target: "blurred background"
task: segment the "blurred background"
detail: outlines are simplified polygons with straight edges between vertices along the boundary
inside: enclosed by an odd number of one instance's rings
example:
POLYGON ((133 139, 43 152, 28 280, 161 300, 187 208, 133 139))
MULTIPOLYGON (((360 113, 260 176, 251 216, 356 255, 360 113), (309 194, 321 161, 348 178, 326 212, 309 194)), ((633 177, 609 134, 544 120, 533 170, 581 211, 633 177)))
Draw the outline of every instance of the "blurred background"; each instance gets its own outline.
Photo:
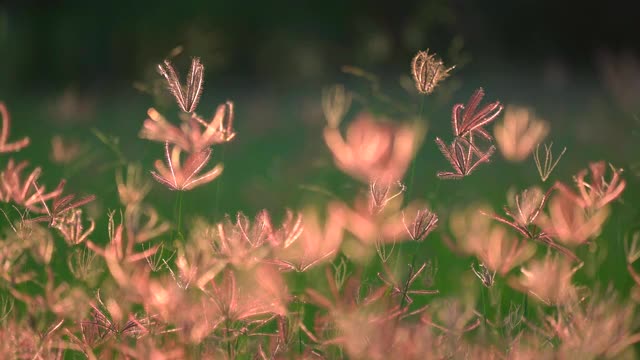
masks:
MULTIPOLYGON (((81 148, 81 158, 62 165, 45 165, 45 180, 53 186, 59 177, 67 177, 82 191, 98 193, 103 208, 118 207, 112 163, 121 155, 150 169, 153 159, 163 158, 163 146, 136 137, 151 105, 177 122, 177 108, 164 89, 154 67, 169 57, 185 75, 191 56, 199 56, 205 66, 204 94, 197 112, 210 116, 227 99, 235 101, 237 138, 214 150, 214 159, 225 163, 225 173, 216 182, 185 195, 189 210, 217 218, 241 210, 251 215, 264 207, 282 215, 284 207, 301 207, 324 197, 308 189, 323 188, 348 201, 362 186, 337 170, 321 136, 325 123, 320 106, 322 87, 341 82, 359 95, 344 123, 364 109, 402 121, 418 114, 428 130, 416 163, 413 195, 427 199, 437 208, 449 208, 482 199, 498 207, 505 203, 507 189, 540 183, 532 158, 521 164, 509 164, 496 155, 495 161, 462 182, 440 182, 434 174, 448 167, 433 142, 434 136, 449 137, 451 106, 466 102, 473 90, 483 86, 488 100, 530 107, 551 125, 550 141, 568 149, 554 176, 565 181, 591 161, 607 160, 624 169, 629 182, 620 216, 610 223, 614 252, 621 256, 623 232, 637 219, 634 165, 640 158, 640 57, 636 15, 622 0, 590 5, 585 2, 573 4, 556 1, 392 1, 374 5, 369 1, 276 2, 226 1, 160 2, 16 1, 0 1, 0 98, 13 114, 12 136, 30 135, 34 144, 16 156, 40 165, 50 163, 52 136, 58 135, 81 148), (426 101, 411 91, 410 62, 417 51, 429 48, 456 70, 426 101), (399 112, 376 101, 372 83, 407 111, 399 112), (377 77, 377 83, 345 72, 344 66, 355 66, 377 77)), ((153 192, 153 202, 168 209, 163 215, 170 217, 175 195, 157 185, 153 192)), ((620 266, 621 281, 630 284, 620 266)))

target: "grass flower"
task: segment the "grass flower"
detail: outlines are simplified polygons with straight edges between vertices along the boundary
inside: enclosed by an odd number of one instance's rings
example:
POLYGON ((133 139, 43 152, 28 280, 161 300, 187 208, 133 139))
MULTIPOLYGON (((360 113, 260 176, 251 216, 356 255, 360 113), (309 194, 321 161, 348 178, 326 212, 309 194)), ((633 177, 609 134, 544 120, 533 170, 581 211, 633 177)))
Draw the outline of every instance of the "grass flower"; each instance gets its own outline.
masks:
POLYGON ((566 147, 565 146, 554 162, 553 160, 552 147, 553 143, 548 144, 550 145, 544 144, 545 155, 543 163, 540 159, 539 150, 540 145, 538 144, 535 151, 534 156, 534 160, 541 179, 544 183, 548 179, 551 174, 566 151, 566 147))
POLYGON ((2 102, 0 102, 0 117, 2 120, 2 127, 0 131, 0 153, 15 152, 20 150, 25 147, 29 145, 30 139, 26 137, 12 143, 8 142, 10 123, 10 117, 6 105, 2 102))
POLYGON ((223 165, 219 164, 212 169, 203 174, 199 174, 207 164, 211 156, 211 149, 207 149, 197 153, 191 153, 181 165, 181 151, 179 147, 175 146, 170 150, 169 142, 165 142, 165 153, 167 165, 163 164, 159 159, 155 163, 156 172, 152 171, 151 173, 156 180, 171 190, 182 191, 190 190, 196 187, 212 181, 222 173, 223 165))
POLYGON ((449 76, 449 72, 455 68, 455 66, 448 68, 445 67, 442 60, 435 56, 437 54, 429 54, 428 49, 425 51, 419 51, 414 57, 412 61, 411 68, 416 87, 419 92, 423 94, 431 94, 438 84, 440 82, 449 76))
POLYGON ((376 121, 370 113, 360 113, 348 127, 345 141, 337 128, 326 127, 324 131, 324 139, 329 149, 332 153, 336 164, 342 171, 355 178, 368 183, 375 180, 398 181, 403 177, 413 157, 416 145, 415 130, 405 125, 400 126, 376 121))
POLYGON ((478 110, 478 108, 485 94, 483 89, 479 87, 473 94, 466 105, 461 104, 457 104, 453 107, 452 116, 452 125, 454 136, 459 137, 471 136, 477 134, 488 140, 492 140, 492 138, 484 128, 488 124, 494 120, 502 112, 503 105, 498 101, 488 104, 478 110))
POLYGON ((524 291, 532 295, 547 305, 565 305, 573 302, 577 300, 577 289, 572 282, 572 278, 575 273, 582 265, 572 267, 570 262, 564 258, 556 256, 547 255, 544 259, 531 261, 527 266, 521 269, 522 275, 518 283, 511 283, 519 290, 524 291))
POLYGON ((578 261, 576 255, 568 249, 556 243, 550 235, 543 231, 537 226, 534 223, 545 205, 547 200, 550 195, 553 188, 549 189, 543 196, 540 190, 535 188, 524 190, 521 194, 513 196, 513 201, 511 207, 504 206, 504 212, 512 220, 493 214, 484 214, 512 228, 527 239, 536 241, 541 243, 560 252, 574 261, 578 261))
POLYGON ((189 113, 193 113, 197 107, 202 91, 202 87, 204 72, 204 67, 200 62, 200 58, 194 57, 192 60, 190 70, 187 77, 186 84, 183 86, 177 73, 169 60, 165 60, 163 65, 161 64, 157 66, 158 72, 165 78, 167 85, 177 102, 182 111, 189 113))
POLYGON ((505 158, 510 161, 519 162, 526 159, 546 136, 549 132, 549 125, 544 121, 534 117, 531 111, 526 108, 509 106, 506 110, 503 121, 494 127, 494 134, 498 147, 505 158))
POLYGON ((578 190, 578 194, 574 193, 568 186, 560 182, 555 183, 556 188, 580 206, 586 209, 595 210, 599 209, 619 197, 623 191, 626 185, 626 181, 620 178, 623 169, 617 169, 609 165, 613 174, 608 182, 605 180, 606 166, 604 161, 589 163, 589 169, 591 173, 591 182, 584 180, 589 172, 585 169, 579 172, 574 178, 578 190))
POLYGON ((451 145, 447 146, 440 138, 436 138, 435 140, 441 152, 453 168, 454 171, 441 171, 437 173, 438 178, 443 179, 461 179, 471 174, 480 164, 489 162, 490 158, 495 150, 493 145, 483 152, 478 149, 473 142, 461 137, 457 137, 453 141, 451 145))
POLYGON ((334 85, 324 89, 322 95, 322 109, 329 128, 337 129, 340 123, 348 111, 352 100, 352 96, 350 92, 346 90, 343 85, 334 85))

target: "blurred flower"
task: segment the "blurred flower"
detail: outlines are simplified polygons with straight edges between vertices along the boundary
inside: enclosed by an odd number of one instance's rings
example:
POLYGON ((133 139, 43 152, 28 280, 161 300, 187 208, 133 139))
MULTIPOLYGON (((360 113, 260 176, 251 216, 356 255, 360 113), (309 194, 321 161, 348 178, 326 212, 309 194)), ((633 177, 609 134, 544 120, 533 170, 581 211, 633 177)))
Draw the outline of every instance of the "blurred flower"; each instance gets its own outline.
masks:
POLYGON ((156 160, 155 165, 157 172, 152 171, 151 173, 156 180, 171 190, 184 191, 189 190, 212 181, 222 173, 223 168, 223 164, 218 164, 212 169, 199 176, 200 172, 208 162, 212 153, 211 149, 207 149, 200 152, 190 154, 182 165, 180 160, 181 151, 178 146, 173 146, 171 154, 169 150, 169 142, 165 142, 165 154, 168 167, 160 160, 156 160))
POLYGON ((257 264, 266 256, 269 249, 264 246, 270 242, 273 235, 273 228, 270 217, 267 211, 263 210, 256 215, 254 221, 250 221, 242 212, 237 212, 235 223, 231 220, 230 215, 226 215, 224 220, 216 225, 216 229, 212 234, 212 238, 211 245, 216 256, 239 268, 246 269, 252 268, 257 264))
MULTIPOLYGON (((66 213, 74 209, 77 209, 95 200, 96 196, 92 194, 81 198, 74 201, 76 194, 69 194, 62 197, 62 193, 66 184, 66 180, 62 179, 60 182, 55 192, 57 192, 52 199, 52 204, 49 208, 41 196, 40 199, 48 215, 45 215, 30 219, 30 221, 39 222, 48 222, 50 227, 58 227, 65 219, 66 213)), ((37 190, 39 195, 40 191, 34 181, 34 186, 37 190)))
POLYGON ((351 93, 345 89, 344 85, 334 85, 324 89, 322 96, 322 109, 329 128, 333 129, 337 129, 344 116, 348 112, 352 99, 351 93))
POLYGON ((545 122, 535 117, 529 109, 520 107, 510 106, 506 109, 504 118, 502 123, 498 123, 494 128, 494 133, 498 147, 503 155, 507 160, 517 162, 525 160, 531 153, 536 146, 545 138, 549 131, 549 125, 545 122))
POLYGON ((488 234, 478 234, 470 235, 474 240, 476 248, 475 254, 482 262, 485 267, 503 276, 507 274, 512 269, 521 264, 530 258, 535 254, 536 248, 530 243, 525 241, 521 241, 516 237, 510 236, 503 227, 493 226, 488 234))
POLYGON ((610 164, 609 166, 614 173, 608 183, 605 179, 606 165, 604 161, 601 161, 588 164, 591 174, 591 182, 584 181, 588 173, 587 169, 581 170, 574 178, 579 194, 574 193, 565 183, 557 182, 555 185, 563 194, 571 199, 578 205, 591 211, 599 209, 620 196, 626 185, 626 181, 620 178, 620 174, 622 173, 622 169, 616 169, 610 164))
POLYGON ((87 239, 93 232, 95 227, 95 223, 93 219, 89 219, 89 226, 86 231, 82 223, 83 220, 82 215, 82 209, 76 209, 71 211, 70 211, 63 215, 56 225, 56 229, 62 234, 63 238, 68 245, 76 245, 81 243, 87 239))
POLYGON ((618 56, 605 52, 600 54, 598 60, 600 71, 604 84, 620 107, 623 110, 630 114, 637 114, 640 110, 640 61, 637 56, 632 53, 624 53, 618 56))
POLYGON ((521 240, 507 232, 505 228, 492 224, 490 219, 480 213, 486 213, 488 207, 482 205, 478 206, 471 206, 463 211, 454 212, 450 217, 450 227, 456 239, 457 250, 461 250, 464 254, 474 254, 482 264, 489 270, 503 276, 517 266, 523 263, 535 254, 536 247, 529 242, 521 240))
POLYGON ((426 94, 431 94, 439 82, 445 79, 449 76, 449 72, 456 67, 446 68, 440 58, 436 57, 436 54, 429 54, 428 49, 425 51, 419 51, 413 58, 411 67, 413 76, 417 90, 421 93, 426 94))
POLYGON ((144 121, 143 126, 139 134, 139 137, 154 141, 168 142, 177 146, 181 149, 190 153, 197 153, 206 150, 213 145, 224 143, 232 140, 236 135, 233 130, 234 110, 233 103, 228 101, 224 104, 219 105, 209 124, 198 115, 194 113, 183 117, 181 126, 177 127, 171 123, 161 114, 153 108, 148 109, 147 113, 149 118, 144 121))
POLYGON ((78 158, 85 150, 78 142, 64 140, 61 136, 54 136, 51 141, 52 149, 50 156, 51 160, 55 163, 62 164, 68 164, 72 162, 78 158))
POLYGON ((517 282, 512 282, 512 286, 519 290, 529 293, 548 305, 565 305, 577 300, 577 290, 572 282, 572 278, 575 273, 582 265, 572 268, 570 262, 563 257, 554 256, 548 255, 542 260, 534 260, 527 264, 528 266, 521 269, 522 275, 517 282))
POLYGON ((276 248, 276 252, 274 260, 275 264, 286 269, 292 269, 298 271, 305 271, 312 267, 324 262, 332 260, 338 252, 342 239, 345 222, 345 210, 340 204, 332 203, 327 207, 327 218, 323 226, 321 226, 319 217, 317 212, 311 209, 306 210, 303 215, 304 221, 304 229, 299 239, 288 247, 276 248))
POLYGON ((119 197, 122 204, 126 206, 135 206, 141 202, 151 189, 151 182, 144 176, 144 172, 139 164, 128 164, 127 167, 126 183, 121 170, 116 171, 116 180, 119 197))
POLYGON ((30 139, 26 137, 12 143, 8 143, 9 132, 10 122, 10 117, 7 109, 4 103, 0 101, 0 116, 2 119, 2 127, 0 131, 0 153, 14 152, 20 150, 25 147, 29 145, 30 139))
MULTIPOLYGON (((136 252, 135 245, 149 240, 149 237, 136 238, 134 231, 135 228, 130 229, 127 223, 127 231, 125 234, 125 225, 121 223, 116 226, 113 212, 109 216, 108 233, 110 242, 103 248, 101 248, 91 241, 86 241, 87 247, 106 259, 108 264, 127 263, 131 263, 139 261, 155 253, 158 249, 160 244, 153 246, 146 250, 140 252, 136 252)), ((117 274, 112 274, 115 278, 117 274)))
POLYGON ((410 163, 416 149, 416 130, 406 125, 395 125, 376 121, 370 113, 360 113, 347 129, 346 143, 338 129, 327 127, 324 131, 324 138, 326 143, 333 155, 336 164, 341 170, 355 178, 368 183, 374 180, 396 181, 402 178, 410 163))
POLYGON ((608 217, 610 211, 606 206, 590 212, 576 204, 572 199, 561 193, 552 198, 549 204, 549 216, 543 213, 537 223, 544 231, 558 241, 570 246, 576 246, 584 243, 600 233, 602 226, 608 217))
MULTIPOLYGON (((388 202, 383 210, 372 214, 370 210, 371 195, 370 192, 367 196, 361 195, 356 198, 354 202, 354 208, 351 209, 344 205, 346 222, 345 228, 359 240, 365 244, 380 246, 384 243, 393 243, 410 239, 412 235, 411 230, 420 231, 427 230, 427 235, 431 228, 425 230, 423 225, 427 225, 432 224, 428 220, 426 211, 421 214, 425 216, 423 219, 417 217, 418 227, 415 227, 414 220, 410 223, 406 223, 405 219, 416 219, 419 211, 424 208, 424 204, 417 201, 412 202, 403 209, 401 208, 403 197, 399 196, 388 202)), ((421 235, 416 231, 413 235, 421 235)))
POLYGON ((4 202, 8 202, 12 201, 18 205, 23 206, 31 212, 40 213, 46 213, 48 209, 45 202, 51 199, 56 198, 60 195, 63 189, 60 185, 53 191, 49 193, 45 193, 45 186, 38 186, 37 182, 42 172, 41 168, 37 167, 30 173, 26 179, 21 179, 22 172, 29 163, 25 161, 16 164, 13 159, 9 159, 5 169, 0 172, 0 201, 4 202))
POLYGON ((482 213, 510 227, 515 230, 527 239, 536 241, 556 250, 573 260, 578 262, 578 259, 574 253, 568 249, 556 243, 549 234, 543 231, 537 226, 532 226, 543 208, 553 188, 550 188, 544 195, 540 189, 535 187, 525 190, 519 194, 512 194, 508 197, 510 206, 503 207, 505 213, 511 220, 492 213, 482 213))
POLYGON ((629 301, 621 302, 616 294, 610 289, 604 294, 594 296, 589 302, 576 304, 565 309, 560 309, 560 312, 556 318, 548 316, 546 320, 551 332, 561 340, 559 355, 564 358, 574 357, 587 358, 617 358, 626 349, 640 341, 640 334, 634 332, 637 323, 635 315, 635 305, 629 301))
POLYGON ((224 321, 245 321, 249 322, 256 321, 258 317, 273 315, 286 316, 286 306, 288 297, 286 285, 279 272, 268 266, 263 265, 256 268, 247 273, 241 273, 237 275, 235 271, 230 269, 225 270, 220 281, 210 281, 207 286, 203 289, 217 312, 218 320, 213 321, 220 323, 224 321))

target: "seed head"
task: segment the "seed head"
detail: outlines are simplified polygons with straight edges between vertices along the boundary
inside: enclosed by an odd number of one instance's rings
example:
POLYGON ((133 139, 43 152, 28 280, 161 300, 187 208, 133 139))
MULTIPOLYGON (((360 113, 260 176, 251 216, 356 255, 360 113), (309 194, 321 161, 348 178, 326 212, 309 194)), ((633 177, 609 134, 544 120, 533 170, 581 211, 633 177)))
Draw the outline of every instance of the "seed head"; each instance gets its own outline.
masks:
POLYGON ((425 51, 419 51, 412 60, 412 72, 416 85, 418 91, 423 94, 429 94, 433 92, 438 83, 448 77, 451 70, 455 68, 455 66, 446 69, 441 59, 437 58, 435 53, 433 54, 428 54, 428 49, 425 51))

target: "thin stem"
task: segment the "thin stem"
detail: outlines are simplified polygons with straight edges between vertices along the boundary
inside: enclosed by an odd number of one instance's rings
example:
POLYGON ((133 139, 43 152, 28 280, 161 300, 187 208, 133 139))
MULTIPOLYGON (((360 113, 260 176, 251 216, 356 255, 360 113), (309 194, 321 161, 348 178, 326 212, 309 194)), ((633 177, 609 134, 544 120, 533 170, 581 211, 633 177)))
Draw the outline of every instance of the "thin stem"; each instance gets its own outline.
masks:
MULTIPOLYGON (((216 193, 215 198, 214 215, 214 219, 218 218, 219 203, 220 197, 220 192, 222 179, 220 178, 219 178, 216 183, 216 193)), ((221 159, 221 163, 224 163, 224 161, 226 149, 224 146, 222 149, 221 159)))
POLYGON ((176 206, 177 228, 177 235, 180 240, 184 240, 184 237, 182 233, 182 205, 184 192, 183 191, 179 191, 177 197, 176 202, 176 206))

